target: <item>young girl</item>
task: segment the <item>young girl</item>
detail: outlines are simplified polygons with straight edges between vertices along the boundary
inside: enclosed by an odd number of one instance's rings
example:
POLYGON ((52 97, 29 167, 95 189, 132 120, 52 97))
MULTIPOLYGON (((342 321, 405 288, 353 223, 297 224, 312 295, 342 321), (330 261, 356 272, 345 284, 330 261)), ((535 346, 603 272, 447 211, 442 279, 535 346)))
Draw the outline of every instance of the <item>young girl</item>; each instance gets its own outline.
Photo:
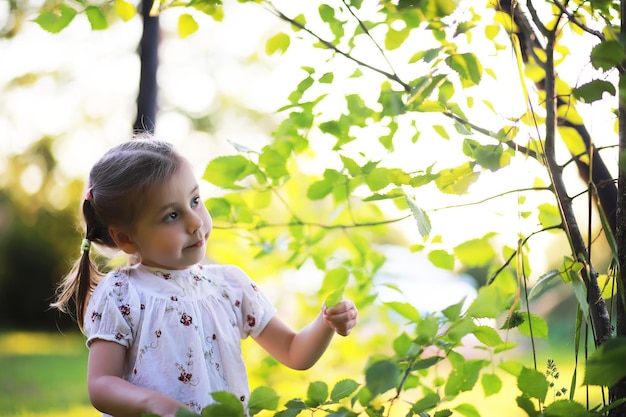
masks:
POLYGON ((80 328, 86 335, 89 349, 88 372, 88 392, 93 406, 107 415, 119 417, 155 413, 165 417, 174 416, 179 407, 198 412, 212 401, 211 392, 228 391, 236 395, 245 405, 249 396, 247 376, 241 353, 240 339, 251 336, 280 362, 293 369, 308 369, 321 357, 335 332, 343 336, 348 335, 357 322, 357 310, 350 300, 322 310, 314 321, 298 332, 294 332, 276 315, 271 303, 240 268, 227 265, 201 265, 212 228, 212 220, 199 194, 199 187, 189 162, 167 143, 150 139, 137 139, 110 149, 92 169, 82 207, 86 229, 81 258, 59 288, 58 297, 53 306, 67 312, 69 300, 74 299, 80 328), (92 242, 102 247, 122 250, 138 261, 134 264, 111 272, 102 278, 89 255, 92 242))

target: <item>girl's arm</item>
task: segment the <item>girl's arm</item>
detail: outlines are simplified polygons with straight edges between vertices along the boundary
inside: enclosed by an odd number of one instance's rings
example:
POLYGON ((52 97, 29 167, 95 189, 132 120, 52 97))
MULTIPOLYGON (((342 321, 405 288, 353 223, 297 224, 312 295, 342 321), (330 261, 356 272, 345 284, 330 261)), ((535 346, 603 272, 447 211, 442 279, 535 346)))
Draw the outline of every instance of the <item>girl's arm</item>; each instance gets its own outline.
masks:
POLYGON ((121 378, 126 352, 126 348, 118 343, 101 340, 94 340, 90 346, 88 365, 88 389, 90 400, 93 406, 101 412, 119 417, 138 417, 143 413, 154 413, 166 417, 174 417, 176 412, 180 408, 188 408, 183 404, 155 391, 137 386, 121 378))
POLYGON ((335 332, 343 336, 347 336, 356 324, 358 312, 352 301, 345 299, 336 306, 323 309, 315 320, 298 332, 293 331, 289 326, 278 317, 274 316, 255 340, 266 350, 279 361, 290 368, 301 370, 307 369, 317 362, 328 346, 335 332))

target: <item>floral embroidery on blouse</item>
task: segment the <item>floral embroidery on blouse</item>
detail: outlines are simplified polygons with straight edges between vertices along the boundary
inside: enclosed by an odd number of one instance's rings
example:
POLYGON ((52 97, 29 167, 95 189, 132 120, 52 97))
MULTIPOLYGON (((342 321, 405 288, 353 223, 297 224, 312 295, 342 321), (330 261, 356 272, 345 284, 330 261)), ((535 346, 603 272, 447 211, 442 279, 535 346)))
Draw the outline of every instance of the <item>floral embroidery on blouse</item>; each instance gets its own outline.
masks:
POLYGON ((210 393, 220 391, 230 391, 245 404, 248 400, 250 391, 241 352, 240 339, 258 335, 273 316, 275 309, 258 288, 241 269, 233 266, 212 265, 208 266, 196 265, 184 270, 173 271, 137 265, 109 273, 94 291, 88 307, 89 314, 84 322, 88 345, 95 339, 115 341, 128 348, 127 353, 124 379, 139 386, 148 387, 173 397, 197 412, 214 401, 210 393))

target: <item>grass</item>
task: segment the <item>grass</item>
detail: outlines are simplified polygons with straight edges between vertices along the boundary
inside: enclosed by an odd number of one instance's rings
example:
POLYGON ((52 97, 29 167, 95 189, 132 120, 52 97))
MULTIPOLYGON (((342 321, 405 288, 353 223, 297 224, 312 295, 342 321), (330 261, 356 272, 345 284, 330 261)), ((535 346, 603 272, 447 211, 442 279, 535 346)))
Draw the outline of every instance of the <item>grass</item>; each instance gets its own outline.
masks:
MULTIPOLYGON (((100 417, 101 413, 92 408, 89 402, 86 390, 86 372, 88 351, 84 343, 84 337, 79 334, 0 332, 0 417, 100 417)), ((504 385, 500 394, 484 398, 478 385, 474 393, 464 399, 475 405, 483 416, 500 415, 515 417, 526 415, 515 405, 515 397, 520 394, 513 377, 503 378, 504 385)), ((568 388, 573 369, 571 352, 560 352, 558 348, 555 356, 563 377, 557 384, 557 389, 563 386, 568 388)), ((275 387, 279 390, 282 399, 288 399, 294 384, 292 379, 286 377, 285 382, 291 385, 291 389, 275 387)), ((585 388, 580 386, 579 378, 576 398, 584 405, 586 395, 585 388)), ((600 396, 595 388, 591 394, 592 405, 601 403, 600 396)), ((539 355, 538 369, 545 370, 546 353, 539 355)), ((548 403, 556 400, 549 395, 548 403)), ((309 379, 315 379, 314 375, 307 374, 309 379)), ((260 385, 264 381, 250 381, 260 385)), ((305 387, 306 383, 294 385, 305 387)), ((547 345, 538 350, 547 350, 547 345)), ((324 374, 319 377, 324 380, 324 374)))
POLYGON ((86 376, 87 352, 83 337, 78 334, 62 334, 10 332, 11 333, 0 333, 0 370, 0 415, 4 417, 85 417, 100 416, 101 414, 91 407, 87 396, 85 380, 86 376))

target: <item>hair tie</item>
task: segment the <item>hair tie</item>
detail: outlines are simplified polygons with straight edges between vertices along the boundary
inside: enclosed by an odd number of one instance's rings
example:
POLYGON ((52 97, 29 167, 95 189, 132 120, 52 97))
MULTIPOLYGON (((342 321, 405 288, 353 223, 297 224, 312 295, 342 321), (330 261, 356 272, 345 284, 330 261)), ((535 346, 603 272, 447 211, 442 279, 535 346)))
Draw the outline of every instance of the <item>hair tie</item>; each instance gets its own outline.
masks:
POLYGON ((85 194, 85 197, 84 197, 86 201, 91 201, 93 199, 92 188, 91 186, 90 188, 88 188, 85 194))
POLYGON ((91 245, 91 241, 88 239, 86 238, 82 240, 81 248, 81 252, 85 252, 90 250, 91 245))

